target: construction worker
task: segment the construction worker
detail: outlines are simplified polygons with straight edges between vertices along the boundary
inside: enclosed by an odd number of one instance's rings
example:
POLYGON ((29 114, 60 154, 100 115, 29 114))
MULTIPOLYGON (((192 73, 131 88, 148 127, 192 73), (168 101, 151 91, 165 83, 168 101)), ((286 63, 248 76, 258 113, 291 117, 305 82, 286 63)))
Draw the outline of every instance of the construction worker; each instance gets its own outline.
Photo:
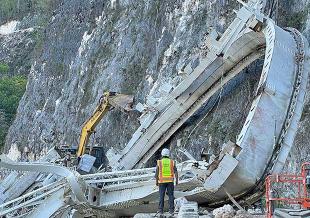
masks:
POLYGON ((178 185, 178 173, 174 161, 169 158, 170 156, 170 152, 168 149, 164 148, 161 153, 162 159, 157 161, 157 164, 155 176, 156 180, 156 186, 159 186, 159 193, 160 197, 159 202, 159 214, 163 216, 164 204, 164 197, 166 192, 167 192, 169 199, 169 212, 173 217, 174 209, 174 180, 176 181, 176 185, 178 185))

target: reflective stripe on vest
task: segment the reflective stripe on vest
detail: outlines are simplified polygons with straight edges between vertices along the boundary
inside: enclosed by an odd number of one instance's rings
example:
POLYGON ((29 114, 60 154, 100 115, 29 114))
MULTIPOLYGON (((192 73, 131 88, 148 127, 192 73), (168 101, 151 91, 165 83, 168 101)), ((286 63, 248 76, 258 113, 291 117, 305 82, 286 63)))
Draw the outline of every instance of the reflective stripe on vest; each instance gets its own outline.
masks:
POLYGON ((173 182, 174 180, 174 161, 169 159, 170 158, 163 158, 162 160, 158 160, 157 164, 158 166, 159 171, 158 175, 159 183, 164 183, 173 182))

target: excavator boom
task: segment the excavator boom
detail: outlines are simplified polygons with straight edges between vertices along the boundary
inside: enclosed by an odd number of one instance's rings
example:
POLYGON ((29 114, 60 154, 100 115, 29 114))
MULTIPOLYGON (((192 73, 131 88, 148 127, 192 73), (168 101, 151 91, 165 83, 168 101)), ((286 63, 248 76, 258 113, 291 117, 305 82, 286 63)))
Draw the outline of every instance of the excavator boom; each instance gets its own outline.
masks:
POLYGON ((96 127, 101 120, 110 109, 115 108, 116 108, 124 112, 127 112, 132 110, 133 100, 133 96, 129 95, 127 95, 106 91, 101 97, 99 103, 91 117, 87 120, 82 129, 77 153, 77 157, 78 157, 82 156, 85 152, 88 141, 92 133, 94 133, 96 127))

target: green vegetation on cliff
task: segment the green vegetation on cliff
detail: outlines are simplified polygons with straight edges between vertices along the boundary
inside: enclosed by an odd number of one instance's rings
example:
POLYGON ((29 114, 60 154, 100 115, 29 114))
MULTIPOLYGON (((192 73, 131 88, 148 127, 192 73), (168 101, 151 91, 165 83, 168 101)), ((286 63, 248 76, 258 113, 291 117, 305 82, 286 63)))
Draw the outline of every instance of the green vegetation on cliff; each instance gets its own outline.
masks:
POLYGON ((0 0, 0 24, 15 19, 19 20, 28 15, 29 14, 33 14, 39 12, 47 13, 51 13, 56 7, 59 4, 60 0, 0 0))
POLYGON ((19 76, 9 77, 5 76, 0 79, 0 100, 1 98, 0 105, 0 147, 4 147, 5 137, 6 135, 9 127, 13 121, 14 119, 19 102, 25 91, 27 80, 27 78, 23 76, 19 76))
POLYGON ((0 60, 0 148, 4 147, 5 139, 8 129, 14 120, 16 112, 19 102, 25 91, 27 80, 26 74, 27 75, 30 69, 32 61, 32 56, 37 56, 40 51, 41 51, 43 43, 43 31, 53 13, 64 0, 0 0, 0 25, 4 24, 12 20, 17 20, 21 21, 20 25, 24 28, 40 26, 40 29, 36 29, 32 33, 31 37, 35 44, 33 52, 31 48, 26 51, 30 53, 17 52, 25 48, 24 47, 23 43, 13 51, 17 57, 7 62, 7 63, 0 60))
POLYGON ((4 74, 7 74, 8 73, 10 68, 9 68, 8 64, 0 62, 0 76, 4 74))

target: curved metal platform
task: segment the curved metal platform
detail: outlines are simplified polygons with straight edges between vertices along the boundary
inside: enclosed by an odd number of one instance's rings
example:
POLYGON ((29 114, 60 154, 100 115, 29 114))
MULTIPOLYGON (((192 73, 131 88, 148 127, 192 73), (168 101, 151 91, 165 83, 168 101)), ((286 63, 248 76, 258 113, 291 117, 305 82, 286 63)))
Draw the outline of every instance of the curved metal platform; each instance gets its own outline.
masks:
MULTIPOLYGON (((166 96, 160 103, 148 106, 143 115, 142 123, 122 152, 118 155, 110 159, 114 172, 99 173, 77 176, 69 170, 62 167, 56 167, 52 170, 53 166, 46 164, 37 165, 14 163, 7 164, 4 159, 0 162, 0 166, 20 170, 27 170, 31 167, 35 167, 39 172, 54 173, 67 178, 66 186, 71 194, 63 194, 73 201, 70 205, 79 210, 104 211, 111 216, 122 215, 132 215, 138 212, 153 211, 157 208, 158 191, 154 183, 154 174, 155 168, 139 169, 133 168, 142 168, 157 150, 175 133, 177 129, 220 89, 254 61, 264 56, 264 65, 254 100, 246 120, 236 142, 225 144, 220 155, 212 162, 208 163, 201 161, 187 161, 177 166, 180 173, 180 183, 175 193, 176 197, 185 196, 189 199, 202 203, 216 204, 227 200, 227 192, 236 198, 251 201, 256 199, 260 192, 260 188, 266 175, 270 173, 278 173, 282 168, 292 146, 302 112, 310 68, 309 64, 308 44, 304 37, 295 29, 280 29, 272 20, 261 13, 261 5, 254 1, 250 1, 237 12, 237 17, 222 36, 212 32, 207 40, 209 52, 193 70, 190 66, 184 68, 185 79, 166 96), (78 178, 86 184, 79 186, 78 178)), ((22 204, 21 208, 32 205, 33 201, 28 204, 22 204)), ((53 192, 56 197, 59 193, 59 188, 53 192)), ((0 210, 5 207, 0 204, 0 210)), ((43 202, 49 199, 45 197, 43 202)))

